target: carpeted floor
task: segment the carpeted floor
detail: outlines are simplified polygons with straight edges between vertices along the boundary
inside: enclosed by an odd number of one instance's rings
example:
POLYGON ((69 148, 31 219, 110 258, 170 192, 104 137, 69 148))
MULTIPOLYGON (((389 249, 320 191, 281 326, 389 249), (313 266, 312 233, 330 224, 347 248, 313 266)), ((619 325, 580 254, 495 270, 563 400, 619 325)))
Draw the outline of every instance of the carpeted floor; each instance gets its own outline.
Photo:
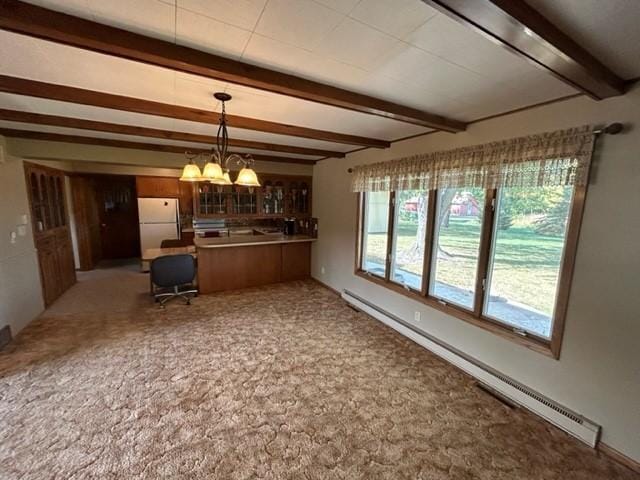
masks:
POLYGON ((125 268, 82 275, 80 282, 0 354, 0 479, 182 479, 484 479, 489 480, 512 479, 639 479, 637 475, 605 458, 523 410, 511 410, 476 387, 470 378, 382 324, 346 307, 335 295, 309 281, 197 298, 190 307, 175 302, 162 312, 145 297, 147 277, 125 268))

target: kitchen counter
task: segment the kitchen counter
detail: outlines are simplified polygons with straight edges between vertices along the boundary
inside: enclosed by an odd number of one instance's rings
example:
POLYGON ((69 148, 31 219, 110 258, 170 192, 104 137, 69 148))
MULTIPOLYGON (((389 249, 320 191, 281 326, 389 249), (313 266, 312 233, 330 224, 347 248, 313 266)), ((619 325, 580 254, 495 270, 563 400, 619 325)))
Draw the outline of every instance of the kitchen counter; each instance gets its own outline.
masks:
POLYGON ((198 260, 198 283, 200 293, 208 293, 252 287, 287 281, 304 279, 310 277, 311 243, 316 239, 305 235, 286 236, 281 233, 234 235, 227 237, 195 238, 198 260))
POLYGON ((277 234, 240 235, 233 235, 225 237, 219 237, 203 238, 195 237, 194 243, 198 249, 222 248, 227 247, 237 247, 263 245, 270 245, 294 243, 307 242, 312 242, 317 239, 306 235, 295 235, 287 236, 278 232, 277 234))

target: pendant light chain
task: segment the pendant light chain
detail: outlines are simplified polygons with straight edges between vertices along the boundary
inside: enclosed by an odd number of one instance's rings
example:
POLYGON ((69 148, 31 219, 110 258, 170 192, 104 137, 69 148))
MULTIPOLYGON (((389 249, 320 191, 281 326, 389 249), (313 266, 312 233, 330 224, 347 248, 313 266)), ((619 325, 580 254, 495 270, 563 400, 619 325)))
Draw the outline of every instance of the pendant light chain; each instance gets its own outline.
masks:
POLYGON ((225 102, 232 98, 229 94, 221 92, 213 94, 215 98, 221 102, 221 112, 215 144, 208 156, 202 173, 194 160, 201 158, 203 154, 191 154, 185 151, 185 155, 189 162, 184 168, 180 180, 190 182, 208 181, 218 185, 230 185, 234 184, 247 187, 251 190, 254 186, 259 188, 260 184, 255 172, 250 166, 255 162, 249 153, 243 156, 228 152, 229 138, 227 127, 225 102), (230 182, 228 165, 231 160, 242 166, 235 182, 230 182))

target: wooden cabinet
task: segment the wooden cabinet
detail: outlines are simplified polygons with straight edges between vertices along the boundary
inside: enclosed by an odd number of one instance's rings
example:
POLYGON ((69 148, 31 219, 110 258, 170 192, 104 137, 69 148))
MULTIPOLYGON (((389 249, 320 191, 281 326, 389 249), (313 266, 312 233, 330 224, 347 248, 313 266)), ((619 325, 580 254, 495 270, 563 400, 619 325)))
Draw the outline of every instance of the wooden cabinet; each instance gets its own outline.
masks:
POLYGON ((196 185, 196 195, 194 200, 195 216, 200 217, 258 217, 262 218, 291 216, 302 217, 307 217, 311 215, 311 189, 312 177, 306 177, 264 174, 258 174, 262 186, 258 188, 249 188, 235 185, 229 186, 218 186, 205 182, 201 182, 196 185))
POLYGON ((178 178, 172 177, 144 176, 136 176, 136 192, 138 198, 179 198, 180 215, 192 217, 194 213, 194 190, 197 185, 190 182, 181 182, 178 178))
POLYGON ((310 277, 311 251, 311 242, 301 242, 295 243, 282 244, 282 264, 281 281, 301 280, 310 277))
POLYGON ((213 248, 198 248, 198 279, 199 291, 203 294, 270 284, 279 282, 304 279, 310 277, 311 241, 304 242, 273 244, 259 244, 240 246, 229 246, 213 248))
POLYGON ((165 198, 176 198, 180 197, 180 193, 179 180, 174 177, 136 176, 136 189, 138 197, 165 198))
POLYGON ((64 184, 65 180, 64 173, 58 170, 29 163, 25 163, 25 171, 31 209, 35 245, 37 250, 41 281, 45 306, 49 305, 76 282, 76 278, 72 244, 70 234, 64 184))

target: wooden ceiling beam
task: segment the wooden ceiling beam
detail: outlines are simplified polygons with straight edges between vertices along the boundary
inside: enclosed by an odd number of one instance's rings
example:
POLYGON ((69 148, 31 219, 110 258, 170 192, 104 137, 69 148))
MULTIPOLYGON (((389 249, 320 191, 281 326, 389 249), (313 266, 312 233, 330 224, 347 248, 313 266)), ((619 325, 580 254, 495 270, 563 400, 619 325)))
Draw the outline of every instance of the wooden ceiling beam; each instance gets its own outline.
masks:
MULTIPOLYGON (((27 96, 91 106, 144 114, 203 123, 220 124, 220 114, 213 111, 175 105, 91 90, 3 75, 0 75, 0 92, 12 93, 27 96)), ((227 124, 231 127, 290 136, 343 144, 377 148, 388 148, 391 143, 385 140, 320 130, 253 118, 227 114, 227 124)))
POLYGON ((421 0, 427 4, 435 8, 456 21, 478 32, 490 40, 514 53, 573 87, 595 99, 601 99, 623 94, 626 90, 625 82, 575 41, 523 0, 421 0))
MULTIPOLYGON (((0 75, 0 91, 9 93, 125 111, 218 125, 221 115, 213 111, 199 109, 124 96, 67 86, 3 75, 0 75)), ((356 145, 377 148, 387 148, 391 145, 389 141, 286 124, 227 114, 226 117, 228 126, 236 128, 343 144, 356 145)))
POLYGON ((0 5, 0 28, 11 31, 75 47, 180 71, 323 104, 431 128, 452 132, 465 130, 465 123, 424 111, 273 70, 197 50, 51 10, 17 0, 1 0, 0 5))
MULTIPOLYGON (((4 128, 0 128, 0 134, 7 137, 80 144, 154 151, 158 152, 184 154, 187 151, 191 153, 208 153, 211 149, 202 149, 182 147, 173 145, 152 144, 148 143, 99 138, 25 130, 4 128)), ((317 162, 314 160, 257 154, 251 154, 255 160, 269 162, 313 165, 317 162)))
MULTIPOLYGON (((0 109, 0 120, 24 123, 53 126, 103 132, 189 142, 202 143, 214 146, 217 138, 214 136, 128 125, 67 117, 5 109, 0 109)), ((325 150, 252 141, 233 138, 228 140, 231 147, 236 147, 313 156, 345 158, 345 153, 325 150)))

